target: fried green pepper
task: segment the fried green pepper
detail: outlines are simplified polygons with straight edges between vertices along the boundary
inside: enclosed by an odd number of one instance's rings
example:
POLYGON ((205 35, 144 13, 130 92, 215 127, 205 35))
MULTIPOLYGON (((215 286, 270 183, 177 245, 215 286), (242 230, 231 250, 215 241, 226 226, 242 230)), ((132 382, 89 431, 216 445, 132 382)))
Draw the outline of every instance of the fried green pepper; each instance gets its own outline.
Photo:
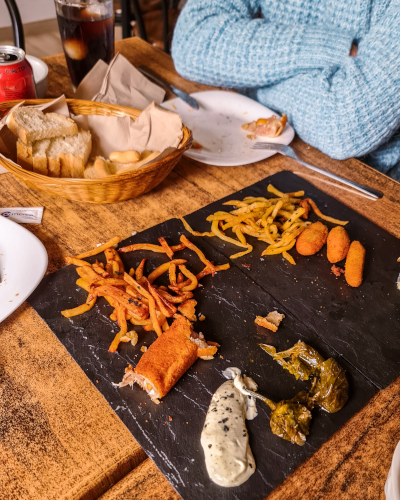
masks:
POLYGON ((271 355, 281 366, 298 379, 305 380, 313 379, 311 389, 309 394, 317 405, 323 408, 330 413, 338 412, 344 405, 348 398, 348 382, 344 371, 333 358, 325 360, 316 350, 299 340, 293 347, 287 350, 277 353, 275 347, 260 343, 260 347, 271 355), (284 359, 289 357, 289 361, 284 359))
POLYGON ((244 384, 240 389, 242 393, 261 400, 271 408, 270 424, 271 430, 274 434, 297 445, 302 446, 306 441, 306 437, 309 433, 309 429, 312 416, 310 410, 313 408, 314 402, 305 391, 302 391, 293 398, 289 400, 283 400, 277 403, 254 391, 249 390, 244 384))
POLYGON ((348 400, 348 395, 349 387, 345 372, 337 363, 333 358, 330 358, 318 365, 316 376, 314 377, 312 387, 309 393, 316 404, 330 413, 334 413, 340 410, 348 400))
POLYGON ((302 447, 306 441, 306 437, 309 433, 309 429, 312 417, 310 409, 312 409, 312 402, 308 397, 307 393, 303 391, 290 400, 283 400, 276 404, 270 416, 270 426, 273 433, 282 438, 302 447))

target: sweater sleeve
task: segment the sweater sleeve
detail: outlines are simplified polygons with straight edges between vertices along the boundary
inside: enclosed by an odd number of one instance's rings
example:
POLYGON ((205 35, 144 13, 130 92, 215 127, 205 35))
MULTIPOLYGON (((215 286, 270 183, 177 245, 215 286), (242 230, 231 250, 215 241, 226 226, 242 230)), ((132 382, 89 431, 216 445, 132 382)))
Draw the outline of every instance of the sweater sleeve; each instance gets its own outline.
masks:
MULTIPOLYGON (((287 15, 283 21, 287 24, 278 25, 256 17, 259 10, 259 0, 188 0, 178 20, 172 44, 172 54, 177 71, 186 78, 217 86, 243 88, 255 88, 273 84, 291 77, 301 72, 338 64, 349 54, 353 35, 323 26, 303 25, 293 22, 287 15)), ((308 4, 315 2, 317 4, 319 0, 304 0, 308 4)))
POLYGON ((256 94, 258 100, 267 106, 287 114, 289 121, 302 139, 335 159, 342 159, 364 155, 376 149, 388 140, 400 126, 400 38, 400 0, 393 0, 386 14, 359 43, 357 58, 346 57, 340 65, 298 75, 271 87, 259 89, 256 94))

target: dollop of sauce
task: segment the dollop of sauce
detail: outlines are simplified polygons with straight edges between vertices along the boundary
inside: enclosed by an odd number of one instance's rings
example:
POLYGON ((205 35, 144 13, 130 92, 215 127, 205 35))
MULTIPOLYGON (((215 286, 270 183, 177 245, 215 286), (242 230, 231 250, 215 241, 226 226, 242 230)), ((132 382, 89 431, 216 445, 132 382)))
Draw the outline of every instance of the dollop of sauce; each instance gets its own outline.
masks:
POLYGON ((253 419, 257 414, 256 405, 254 399, 244 394, 236 386, 235 381, 240 388, 244 386, 254 391, 257 387, 253 380, 245 376, 242 378, 239 368, 229 368, 223 373, 226 378, 232 379, 222 384, 212 397, 201 436, 201 444, 204 451, 207 471, 212 481, 223 487, 232 487, 241 485, 256 471, 256 465, 249 444, 248 435, 244 419, 253 419))

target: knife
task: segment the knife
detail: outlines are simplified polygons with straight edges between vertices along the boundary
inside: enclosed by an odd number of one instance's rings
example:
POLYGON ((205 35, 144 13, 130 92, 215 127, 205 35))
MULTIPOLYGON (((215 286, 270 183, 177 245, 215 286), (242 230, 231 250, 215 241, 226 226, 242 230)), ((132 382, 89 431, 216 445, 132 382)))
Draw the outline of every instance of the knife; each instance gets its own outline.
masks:
POLYGON ((136 68, 145 76, 168 91, 172 93, 181 99, 194 109, 199 110, 199 105, 195 99, 186 93, 177 88, 172 86, 149 68, 145 66, 140 66, 136 68))

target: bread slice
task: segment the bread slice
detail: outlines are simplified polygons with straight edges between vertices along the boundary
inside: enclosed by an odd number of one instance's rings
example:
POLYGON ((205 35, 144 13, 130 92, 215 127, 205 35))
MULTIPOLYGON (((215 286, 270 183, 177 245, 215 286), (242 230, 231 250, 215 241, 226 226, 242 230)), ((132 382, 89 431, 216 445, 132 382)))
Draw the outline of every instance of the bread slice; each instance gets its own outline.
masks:
POLYGON ((20 166, 27 170, 44 175, 48 175, 48 166, 46 152, 50 144, 50 139, 45 139, 40 141, 36 141, 33 145, 29 146, 25 144, 19 139, 17 142, 17 160, 20 166))
POLYGON ((47 151, 49 176, 57 177, 80 178, 84 177, 85 166, 91 153, 92 143, 90 131, 79 130, 77 134, 73 136, 63 138, 59 137, 51 140, 50 146, 47 151))
POLYGON ((17 163, 24 169, 30 171, 32 171, 33 162, 32 155, 32 146, 28 146, 25 144, 19 139, 17 141, 17 163))
POLYGON ((86 167, 84 173, 84 178, 87 179, 98 179, 98 175, 94 167, 94 163, 90 162, 89 162, 86 167))
POLYGON ((46 153, 50 145, 50 139, 45 139, 40 141, 35 142, 32 147, 33 168, 33 172, 44 175, 49 175, 47 157, 46 153))
POLYGON ((21 141, 27 145, 31 145, 35 141, 63 136, 70 136, 78 133, 78 128, 75 122, 71 119, 55 113, 49 113, 45 114, 36 108, 20 106, 13 111, 6 119, 6 123, 8 127, 21 141))
POLYGON ((110 169, 111 165, 112 167, 112 162, 109 161, 101 157, 96 157, 94 164, 94 168, 96 172, 97 176, 97 178, 104 178, 114 174, 113 169, 110 169))

